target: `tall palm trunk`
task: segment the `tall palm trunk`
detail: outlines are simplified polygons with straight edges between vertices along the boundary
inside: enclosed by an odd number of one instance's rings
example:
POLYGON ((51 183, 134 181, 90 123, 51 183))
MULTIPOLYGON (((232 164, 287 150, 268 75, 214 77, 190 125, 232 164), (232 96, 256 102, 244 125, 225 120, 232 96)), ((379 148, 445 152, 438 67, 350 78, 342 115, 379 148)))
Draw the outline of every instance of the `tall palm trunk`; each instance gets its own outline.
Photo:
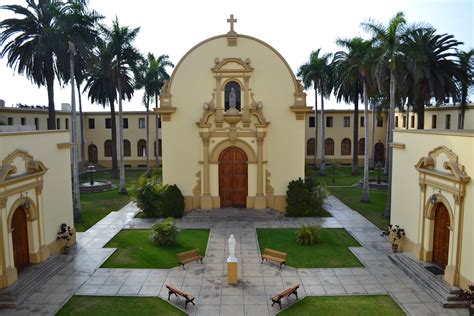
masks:
POLYGON ((425 108, 423 102, 420 102, 420 104, 417 108, 416 110, 417 116, 417 129, 422 130, 424 129, 424 120, 425 108))
POLYGON ((409 127, 409 112, 410 114, 409 110, 409 106, 407 103, 406 116, 406 125, 405 127, 408 131, 409 127))
POLYGON ((383 171, 385 176, 387 176, 389 172, 389 152, 388 147, 389 149, 390 130, 390 109, 387 113, 387 128, 385 138, 385 142, 387 147, 385 151, 385 158, 384 171, 383 171))
POLYGON ((55 130, 56 128, 56 115, 54 101, 54 74, 52 56, 52 52, 51 55, 48 59, 46 63, 46 75, 45 73, 47 89, 48 97, 48 130, 55 130))
POLYGON ((146 153, 146 171, 147 177, 150 177, 151 176, 151 172, 149 160, 150 160, 149 155, 149 105, 147 100, 146 109, 146 153))
POLYGON ((119 159, 120 157, 119 164, 120 177, 119 184, 119 192, 124 194, 127 192, 126 187, 125 180, 124 157, 124 144, 123 125, 123 121, 122 98, 121 75, 119 71, 117 76, 118 78, 117 82, 118 90, 119 97, 118 95, 119 109, 119 159))
POLYGON ((314 85, 315 95, 315 106, 314 113, 315 117, 314 122, 314 129, 315 127, 314 137, 315 141, 314 142, 314 150, 313 165, 313 169, 316 170, 317 170, 317 162, 318 142, 318 127, 317 108, 317 86, 315 81, 314 85))
POLYGON ((459 129, 464 129, 465 114, 467 105, 468 86, 464 83, 462 83, 461 90, 461 101, 460 106, 461 114, 459 118, 460 120, 459 125, 459 129))
POLYGON ((86 160, 85 155, 85 142, 84 125, 84 121, 82 107, 82 100, 80 88, 80 84, 81 83, 77 82, 77 88, 79 105, 79 109, 80 127, 81 148, 81 165, 85 165, 86 160))
POLYGON ((115 106, 114 102, 111 102, 110 106, 111 112, 111 130, 112 152, 112 165, 111 176, 114 180, 118 178, 118 172, 117 151, 117 136, 116 138, 117 132, 116 121, 115 106))
POLYGON ((323 176, 325 175, 325 136, 324 107, 324 92, 322 87, 320 87, 321 99, 321 139, 322 137, 321 146, 321 152, 320 171, 320 175, 323 176))
POLYGON ((359 110, 358 112, 359 106, 358 108, 359 102, 359 96, 356 88, 356 92, 354 102, 354 114, 353 135, 353 146, 352 167, 352 175, 356 176, 359 175, 358 162, 358 141, 359 119, 359 110))
POLYGON ((372 102, 372 126, 371 135, 372 133, 371 140, 371 146, 372 156, 371 154, 372 159, 370 160, 371 162, 371 168, 375 170, 375 129, 376 119, 375 102, 372 102))
POLYGON ((386 205, 384 212, 384 216, 390 218, 391 212, 391 194, 392 184, 393 154, 393 150, 390 145, 393 141, 394 112, 395 108, 395 95, 396 81, 395 74, 393 68, 390 71, 390 101, 389 116, 388 133, 389 137, 387 145, 388 157, 388 191, 386 205))
MULTIPOLYGON (((159 158, 159 146, 158 148, 159 140, 159 115, 156 111, 155 114, 155 149, 156 165, 157 169, 160 165, 159 158)), ((155 108, 158 108, 158 96, 156 93, 155 98, 155 108)))
POLYGON ((369 193, 369 144, 368 140, 369 134, 368 106, 368 96, 367 85, 364 79, 363 85, 364 103, 364 117, 365 123, 364 129, 365 133, 364 152, 364 172, 363 187, 361 199, 362 202, 370 202, 369 193))
POLYGON ((75 102, 75 88, 74 65, 74 61, 75 49, 73 44, 69 42, 70 63, 71 85, 71 141, 72 145, 71 149, 72 161, 73 199, 73 208, 74 222, 77 223, 82 222, 81 211, 80 197, 79 184, 78 163, 78 159, 77 126, 77 118, 75 102))

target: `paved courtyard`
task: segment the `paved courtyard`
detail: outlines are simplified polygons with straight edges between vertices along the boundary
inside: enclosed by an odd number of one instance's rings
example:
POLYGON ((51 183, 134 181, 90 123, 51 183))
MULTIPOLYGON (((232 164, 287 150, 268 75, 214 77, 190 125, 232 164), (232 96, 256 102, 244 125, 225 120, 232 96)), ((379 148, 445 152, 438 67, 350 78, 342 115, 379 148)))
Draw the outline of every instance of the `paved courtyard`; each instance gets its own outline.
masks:
MULTIPOLYGON (((390 244, 381 236, 378 228, 331 195, 327 200, 326 208, 334 217, 323 218, 288 219, 276 216, 253 218, 249 216, 224 216, 211 214, 203 220, 184 217, 179 223, 182 228, 210 228, 210 236, 204 264, 194 263, 187 265, 186 270, 178 268, 166 269, 104 269, 99 267, 115 250, 102 247, 123 228, 142 228, 150 226, 150 221, 132 218, 139 210, 130 203, 118 212, 113 212, 85 233, 78 233, 77 248, 73 254, 75 259, 50 280, 16 310, 0 310, 1 315, 53 315, 73 295, 146 296, 159 296, 165 299, 169 296, 164 284, 171 284, 193 294, 196 298, 196 306, 188 305, 187 312, 193 315, 272 315, 280 311, 278 306, 271 306, 270 297, 296 284, 302 284, 298 293, 300 298, 309 295, 344 295, 389 294, 408 315, 468 315, 467 309, 444 309, 388 259, 387 254, 391 252, 390 244), (354 236, 363 247, 350 248, 363 264, 365 268, 311 269, 298 269, 286 267, 280 270, 278 266, 267 263, 261 264, 259 260, 259 247, 256 235, 256 228, 297 227, 304 223, 318 224, 323 227, 344 228, 354 236), (239 259, 239 286, 230 286, 226 284, 227 239, 232 233, 236 239, 236 255, 239 259)), ((172 297, 171 302, 180 308, 184 309, 184 300, 172 297)), ((283 301, 283 308, 295 301, 294 297, 283 301)))

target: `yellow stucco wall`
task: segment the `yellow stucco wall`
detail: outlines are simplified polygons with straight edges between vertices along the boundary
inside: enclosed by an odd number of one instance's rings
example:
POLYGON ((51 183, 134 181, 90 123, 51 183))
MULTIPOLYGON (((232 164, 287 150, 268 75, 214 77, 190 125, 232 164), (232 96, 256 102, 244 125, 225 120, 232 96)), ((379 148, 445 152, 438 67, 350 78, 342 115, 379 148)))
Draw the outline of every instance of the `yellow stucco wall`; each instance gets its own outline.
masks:
MULTIPOLYGON (((458 130, 459 116, 461 113, 460 107, 446 106, 440 106, 436 107, 425 108, 424 123, 424 129, 433 129, 442 130, 447 129, 447 117, 450 116, 450 130, 458 130), (432 122, 436 120, 436 123, 432 122)), ((474 105, 471 104, 467 106, 465 114, 464 125, 464 129, 474 129, 474 105)), ((401 129, 406 128, 406 118, 404 123, 403 117, 407 114, 404 112, 396 111, 395 116, 395 127, 401 129), (398 121, 398 127, 397 124, 397 119, 398 121)), ((417 129, 418 125, 417 120, 418 114, 410 110, 408 122, 408 129, 417 129)))
MULTIPOLYGON (((172 106, 178 108, 169 121, 162 121, 163 155, 163 179, 165 183, 174 183, 178 185, 185 196, 190 196, 197 180, 195 174, 202 170, 201 163, 203 159, 203 145, 196 122, 201 119, 203 112, 203 104, 210 101, 216 84, 212 69, 215 58, 236 58, 249 59, 253 69, 248 86, 255 95, 255 100, 263 102, 263 114, 269 124, 263 146, 264 169, 271 172, 271 184, 275 190, 274 195, 285 195, 289 180, 304 176, 304 161, 305 139, 304 120, 296 120, 290 108, 294 103, 295 86, 292 75, 285 63, 276 52, 261 42, 251 38, 239 36, 237 46, 228 46, 226 37, 218 37, 202 43, 190 51, 178 65, 173 74, 170 88, 172 106)), ((210 177, 211 195, 218 195, 218 164, 210 164, 210 177)), ((248 188, 249 196, 255 193, 256 179, 256 165, 249 164, 249 183, 248 188)), ((245 142, 256 151, 256 140, 248 137, 238 138, 245 142)), ((220 138, 211 138, 210 150, 220 142, 220 138)), ((254 125, 256 120, 252 118, 251 128, 255 129, 254 125)), ((242 123, 238 123, 237 128, 243 131, 242 123)), ((230 125, 224 122, 224 129, 230 125)))
MULTIPOLYGON (((427 185, 425 201, 421 201, 420 187, 418 183, 419 173, 414 167, 422 157, 427 157, 429 152, 439 146, 443 145, 453 151, 459 158, 459 163, 465 166, 465 173, 472 178, 467 185, 464 201, 464 226, 462 238, 462 250, 460 270, 461 278, 461 285, 474 282, 474 267, 472 263, 474 259, 474 216, 474 183, 473 179, 474 173, 474 130, 454 131, 412 131, 395 131, 394 136, 394 143, 406 145, 404 149, 394 148, 393 153, 393 178, 391 223, 400 225, 406 229, 406 237, 415 255, 421 245, 417 245, 421 232, 420 224, 422 219, 421 212, 429 203, 428 199, 433 194, 437 194, 439 198, 445 199, 448 209, 453 211, 454 221, 450 238, 450 261, 448 265, 454 263, 455 250, 458 244, 456 238, 453 234, 459 229, 459 208, 456 204, 453 194, 441 189, 436 189, 427 185)), ((435 170, 448 171, 443 169, 442 163, 446 158, 441 154, 435 170)), ((432 245, 432 238, 426 238, 423 247, 427 251, 432 245)), ((448 181, 439 180, 447 186, 448 181)))
MULTIPOLYGON (((0 133, 0 157, 3 159, 18 148, 27 151, 34 159, 42 162, 48 169, 44 176, 44 183, 42 193, 42 202, 44 217, 45 239, 46 245, 56 240, 56 234, 59 229, 59 225, 64 222, 72 226, 73 224, 70 158, 70 152, 69 148, 58 149, 57 144, 70 143, 69 132, 65 131, 55 131, 51 132, 43 131, 36 132, 16 133, 0 133)), ((16 199, 14 196, 7 198, 7 211, 12 206, 16 199)), ((28 193, 31 198, 35 196, 33 191, 28 193)))
MULTIPOLYGON (((331 138, 334 140, 334 155, 326 155, 326 161, 330 161, 334 160, 342 162, 346 162, 350 163, 352 160, 352 151, 354 150, 354 146, 358 146, 358 141, 353 141, 353 127, 354 111, 350 110, 325 110, 325 120, 324 124, 325 128, 326 139, 331 138), (351 139, 351 155, 341 155, 341 141, 345 138, 351 139), (333 121, 333 127, 326 127, 326 118, 332 117, 333 121), (344 117, 349 117, 350 121, 350 125, 348 127, 344 127, 344 117)), ((381 142, 386 150, 386 142, 387 122, 385 113, 377 114, 375 114, 376 119, 375 121, 374 144, 381 142), (377 117, 380 115, 382 119, 382 126, 377 126, 377 117)), ((305 136, 306 146, 309 139, 314 139, 315 133, 315 127, 310 127, 309 117, 314 117, 314 113, 310 115, 307 115, 305 125, 305 136)), ((321 160, 321 149, 324 144, 322 140, 321 125, 321 111, 318 111, 318 160, 321 160)), ((369 111, 368 117, 369 127, 369 156, 373 158, 372 137, 372 111, 369 111)), ((358 126, 359 139, 365 138, 365 128, 360 126, 360 118, 364 116, 364 111, 359 109, 359 122, 355 122, 358 126)), ((363 164, 364 152, 359 152, 359 163, 363 164)), ((306 151, 306 159, 312 161, 314 155, 309 155, 306 151)))

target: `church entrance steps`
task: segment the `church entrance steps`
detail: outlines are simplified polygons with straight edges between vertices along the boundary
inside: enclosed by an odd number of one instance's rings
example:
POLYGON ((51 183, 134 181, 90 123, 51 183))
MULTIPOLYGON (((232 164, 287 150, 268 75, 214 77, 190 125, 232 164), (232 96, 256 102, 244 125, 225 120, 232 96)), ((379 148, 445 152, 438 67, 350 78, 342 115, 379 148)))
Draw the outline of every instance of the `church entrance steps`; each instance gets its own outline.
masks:
POLYGON ((258 209, 236 208, 220 208, 218 209, 197 209, 190 212, 184 215, 182 219, 183 222, 188 221, 219 221, 238 220, 242 221, 246 220, 255 221, 261 221, 280 220, 285 218, 284 215, 274 210, 270 209, 256 210, 258 209))
POLYGON ((460 293, 460 289, 447 283, 447 282, 442 279, 442 276, 437 276, 425 269, 425 265, 410 256, 406 254, 390 254, 388 256, 391 261, 404 272, 419 286, 424 289, 427 293, 431 295, 434 300, 446 308, 464 308, 469 307, 469 301, 461 301, 457 299, 456 294, 460 293))
POLYGON ((73 256, 57 255, 49 258, 45 261, 37 264, 27 266, 22 272, 20 272, 18 281, 9 287, 4 289, 0 289, 0 308, 14 308, 33 294, 51 278, 59 272, 67 263, 71 262, 74 258, 73 256))

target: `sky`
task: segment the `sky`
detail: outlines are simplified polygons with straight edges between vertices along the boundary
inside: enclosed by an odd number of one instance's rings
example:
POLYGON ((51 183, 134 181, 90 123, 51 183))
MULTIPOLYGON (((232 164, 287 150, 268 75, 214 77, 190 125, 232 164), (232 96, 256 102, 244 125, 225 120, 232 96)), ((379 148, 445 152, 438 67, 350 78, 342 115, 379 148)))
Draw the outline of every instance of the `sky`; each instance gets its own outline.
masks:
MULTIPOLYGON (((113 18, 118 17, 120 24, 132 27, 140 27, 140 31, 134 44, 144 54, 151 52, 157 56, 167 53, 173 63, 177 64, 183 55, 196 44, 210 37, 228 32, 229 26, 226 21, 231 13, 238 20, 234 27, 236 32, 261 39, 277 49, 287 61, 294 72, 308 60, 311 51, 321 48, 322 52, 333 53, 341 49, 335 44, 336 39, 360 36, 366 38, 370 37, 360 28, 360 23, 372 19, 385 23, 399 11, 404 11, 408 23, 421 22, 429 23, 441 33, 453 34, 457 40, 465 42, 461 49, 469 49, 474 47, 474 0, 357 0, 315 1, 247 0, 233 1, 211 0, 189 1, 176 0, 170 1, 130 0, 89 0, 89 7, 105 16, 103 23, 110 25, 113 18)), ((7 107, 19 103, 34 105, 47 105, 47 87, 39 88, 23 75, 16 74, 13 69, 7 67, 5 58, 0 60, 0 99, 5 100, 7 107)), ((62 88, 56 80, 55 95, 55 103, 58 110, 63 103, 71 103, 70 89, 67 85, 62 88)), ((143 110, 142 91, 136 91, 131 101, 124 101, 124 110, 143 110)), ((101 105, 90 103, 85 92, 82 99, 86 111, 102 111, 101 105)), ((338 104, 333 99, 326 101, 326 107, 342 109, 352 107, 347 103, 338 104)), ((25 4, 26 1, 0 0, 0 4, 25 4)), ((308 90, 307 105, 314 104, 314 93, 308 90)), ((11 13, 5 10, 0 10, 0 20, 11 17, 11 13)))

